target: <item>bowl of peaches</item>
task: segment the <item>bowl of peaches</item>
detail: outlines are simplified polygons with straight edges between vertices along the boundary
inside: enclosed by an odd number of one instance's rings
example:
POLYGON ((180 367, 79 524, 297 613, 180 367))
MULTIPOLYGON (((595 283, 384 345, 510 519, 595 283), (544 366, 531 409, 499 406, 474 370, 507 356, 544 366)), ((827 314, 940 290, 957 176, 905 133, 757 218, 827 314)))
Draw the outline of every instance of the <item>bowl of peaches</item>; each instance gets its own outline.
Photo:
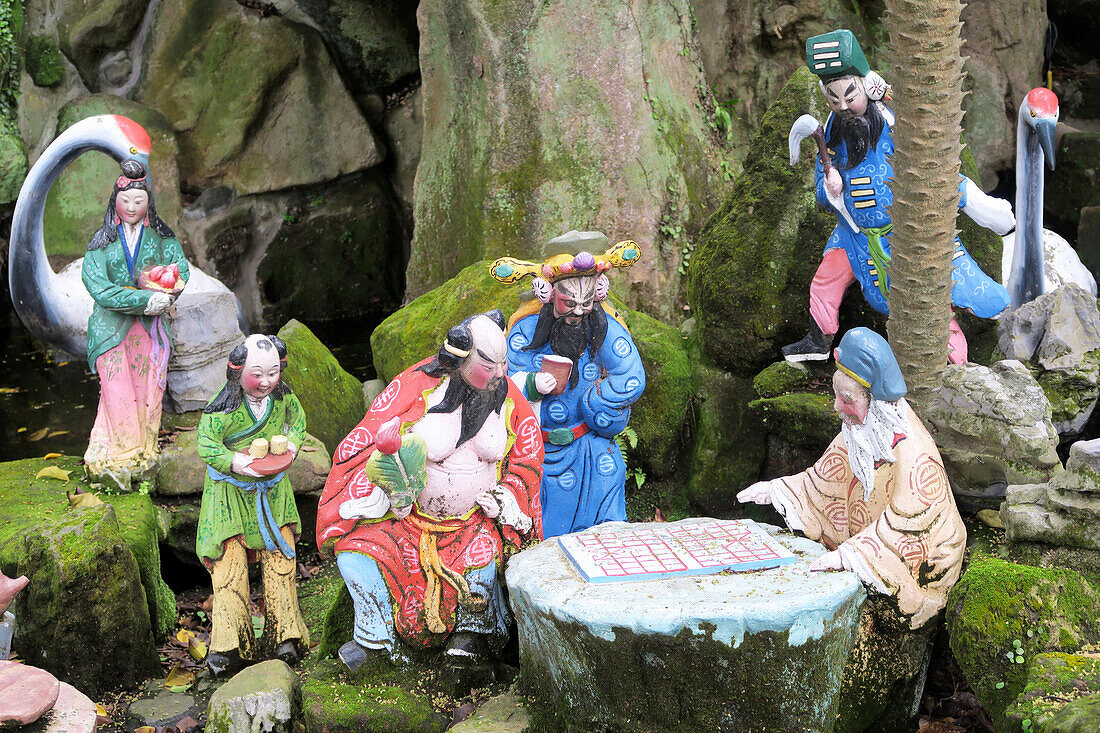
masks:
POLYGON ((177 263, 172 263, 166 266, 157 265, 140 272, 137 279, 137 284, 140 289, 176 295, 182 291, 187 282, 180 277, 179 269, 177 263))

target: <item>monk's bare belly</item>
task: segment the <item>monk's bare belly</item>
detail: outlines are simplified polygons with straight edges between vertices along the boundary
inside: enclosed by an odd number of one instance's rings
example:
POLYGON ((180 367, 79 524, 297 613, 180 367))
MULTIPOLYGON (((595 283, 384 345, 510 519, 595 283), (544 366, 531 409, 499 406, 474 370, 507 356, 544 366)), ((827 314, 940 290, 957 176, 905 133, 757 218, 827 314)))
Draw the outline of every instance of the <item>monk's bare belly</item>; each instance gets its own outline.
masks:
POLYGON ((476 497, 485 491, 496 487, 496 462, 486 462, 477 457, 475 452, 464 445, 456 450, 442 462, 436 463, 429 461, 426 467, 427 480, 426 485, 417 502, 424 511, 436 517, 458 516, 464 514, 476 505, 476 497))

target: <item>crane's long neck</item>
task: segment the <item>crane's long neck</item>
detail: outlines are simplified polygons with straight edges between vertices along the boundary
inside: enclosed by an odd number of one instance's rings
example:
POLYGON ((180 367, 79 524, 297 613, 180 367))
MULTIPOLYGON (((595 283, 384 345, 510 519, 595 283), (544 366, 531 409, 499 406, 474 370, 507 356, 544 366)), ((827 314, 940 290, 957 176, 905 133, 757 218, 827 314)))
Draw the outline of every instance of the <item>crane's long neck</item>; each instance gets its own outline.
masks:
POLYGON ((25 324, 43 340, 59 345, 72 353, 79 352, 79 343, 73 339, 59 321, 60 314, 51 299, 54 295, 53 283, 56 276, 49 264, 46 253, 43 234, 43 220, 46 198, 50 188, 63 169, 84 151, 103 148, 98 144, 74 140, 67 144, 62 135, 57 141, 60 145, 51 145, 33 167, 24 182, 13 218, 9 252, 9 287, 16 311, 25 324))
POLYGON ((1018 307, 1042 294, 1045 273, 1043 238, 1044 155, 1036 132, 1025 119, 1027 111, 1021 107, 1017 128, 1016 191, 1016 217, 1017 221, 1015 245, 1012 266, 1014 285, 1011 295, 1013 307, 1018 307))

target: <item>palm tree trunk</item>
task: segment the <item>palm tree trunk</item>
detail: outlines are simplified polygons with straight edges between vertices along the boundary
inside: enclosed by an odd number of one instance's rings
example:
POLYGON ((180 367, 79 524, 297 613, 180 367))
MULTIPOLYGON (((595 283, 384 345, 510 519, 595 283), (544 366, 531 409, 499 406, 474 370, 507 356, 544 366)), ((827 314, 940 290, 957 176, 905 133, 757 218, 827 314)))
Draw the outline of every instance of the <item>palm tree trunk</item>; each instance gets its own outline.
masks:
POLYGON ((916 408, 939 386, 946 361, 950 303, 952 261, 958 200, 962 110, 961 4, 956 0, 886 0, 886 19, 893 64, 892 79, 896 123, 892 131, 896 150, 892 162, 894 168, 889 306, 888 330, 891 344, 903 372, 916 408))

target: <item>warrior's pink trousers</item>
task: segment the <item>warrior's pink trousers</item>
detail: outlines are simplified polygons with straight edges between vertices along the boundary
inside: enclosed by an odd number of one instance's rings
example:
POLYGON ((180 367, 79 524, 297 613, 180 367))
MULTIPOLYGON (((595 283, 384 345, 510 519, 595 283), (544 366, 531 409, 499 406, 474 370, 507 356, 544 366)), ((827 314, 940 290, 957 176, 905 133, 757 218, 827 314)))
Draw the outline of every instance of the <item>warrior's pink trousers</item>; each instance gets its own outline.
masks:
MULTIPOLYGON (((811 315, 826 337, 832 337, 839 329, 838 311, 846 290, 856 279, 852 271, 845 251, 839 247, 827 251, 813 278, 810 288, 810 303, 809 307, 811 315)), ((956 319, 953 315, 949 325, 949 347, 948 362, 962 364, 967 363, 968 351, 967 343, 956 319)))

